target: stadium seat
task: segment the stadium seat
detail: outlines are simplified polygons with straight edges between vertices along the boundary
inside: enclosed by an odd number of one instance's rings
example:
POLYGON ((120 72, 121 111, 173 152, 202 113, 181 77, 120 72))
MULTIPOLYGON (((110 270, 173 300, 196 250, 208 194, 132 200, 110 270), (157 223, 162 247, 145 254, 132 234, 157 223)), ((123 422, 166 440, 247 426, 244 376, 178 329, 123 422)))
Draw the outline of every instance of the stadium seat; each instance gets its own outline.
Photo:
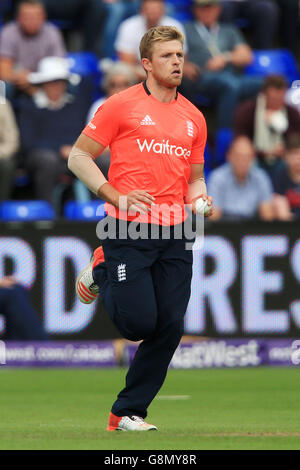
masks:
POLYGON ((192 18, 191 10, 192 2, 191 0, 169 0, 166 2, 167 6, 167 11, 168 15, 169 15, 181 22, 183 22, 191 20, 192 18))
POLYGON ((70 201, 65 204, 64 211, 64 217, 69 220, 94 221, 98 221, 104 218, 105 216, 104 201, 98 200, 94 200, 84 203, 74 201, 70 201))
POLYGON ((230 128, 221 128, 223 129, 218 129, 215 136, 215 147, 214 151, 215 159, 215 166, 218 166, 226 162, 226 154, 232 142, 234 137, 234 133, 232 129, 230 128))
POLYGON ((205 178, 207 178, 214 167, 214 156, 211 150, 211 148, 208 142, 207 142, 204 153, 204 158, 205 162, 204 169, 205 178))
POLYGON ((36 201, 6 201, 1 204, 0 209, 0 218, 4 221, 29 221, 48 220, 52 220, 55 218, 55 214, 54 210, 50 204, 47 201, 40 200, 36 201))
POLYGON ((68 53, 67 56, 70 66, 70 71, 77 74, 81 76, 91 76, 96 75, 101 78, 101 70, 99 66, 99 60, 96 54, 92 52, 88 51, 84 51, 82 52, 78 52, 68 53))
POLYGON ((281 49, 276 50, 266 50, 254 51, 254 58, 253 62, 249 66, 245 68, 245 73, 248 75, 258 75, 263 77, 272 74, 279 74, 285 76, 290 85, 294 81, 299 79, 300 77, 299 69, 295 58, 293 54, 289 50, 281 49))
POLYGON ((100 86, 103 76, 103 72, 100 66, 99 60, 96 54, 92 52, 86 51, 78 52, 68 53, 67 56, 70 66, 70 72, 73 74, 78 75, 82 77, 88 77, 91 81, 94 89, 93 94, 93 100, 99 99, 100 95, 100 86))

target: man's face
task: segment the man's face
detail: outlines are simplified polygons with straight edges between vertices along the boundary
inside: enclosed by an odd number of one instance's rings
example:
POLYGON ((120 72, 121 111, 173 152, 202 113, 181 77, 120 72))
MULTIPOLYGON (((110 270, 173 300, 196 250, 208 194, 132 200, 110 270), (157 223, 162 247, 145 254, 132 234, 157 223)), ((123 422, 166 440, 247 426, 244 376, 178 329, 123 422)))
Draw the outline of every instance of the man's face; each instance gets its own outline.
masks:
POLYGON ((50 101, 55 102, 59 101, 62 96, 65 92, 67 87, 67 82, 63 80, 57 80, 52 82, 44 83, 42 86, 47 96, 50 101))
POLYGON ((18 22, 25 34, 30 35, 34 35, 38 34, 43 25, 45 21, 45 14, 44 9, 42 5, 36 5, 22 4, 20 8, 17 18, 18 22))
POLYGON ((253 163, 255 155, 254 156, 254 151, 250 143, 245 140, 240 140, 235 143, 230 152, 228 156, 228 160, 230 163, 234 173, 239 179, 245 179, 249 172, 253 163))
POLYGON ((280 110, 284 105, 285 101, 286 90, 285 88, 281 89, 278 89, 274 87, 271 87, 265 90, 266 104, 267 108, 276 111, 276 110, 280 110))
POLYGON ((292 172, 300 174, 300 148, 295 148, 297 149, 292 149, 287 152, 286 157, 287 166, 292 172))
POLYGON ((120 74, 112 76, 108 84, 108 88, 107 92, 108 96, 110 96, 116 93, 118 93, 126 89, 131 86, 131 84, 128 78, 125 74, 120 74))
POLYGON ((146 63, 146 70, 152 73, 153 78, 160 84, 168 88, 173 88, 179 86, 182 80, 184 59, 184 55, 181 41, 174 40, 170 41, 160 42, 154 44, 152 51, 152 59, 143 59, 146 63))
POLYGON ((220 15, 221 11, 221 7, 218 5, 211 5, 209 6, 195 6, 194 9, 194 15, 197 21, 201 22, 202 23, 206 26, 210 26, 217 22, 218 22, 220 15))
POLYGON ((161 17, 164 16, 165 12, 164 2, 163 1, 155 0, 148 0, 142 4, 141 12, 143 16, 145 16, 149 27, 153 27, 157 26, 161 17))

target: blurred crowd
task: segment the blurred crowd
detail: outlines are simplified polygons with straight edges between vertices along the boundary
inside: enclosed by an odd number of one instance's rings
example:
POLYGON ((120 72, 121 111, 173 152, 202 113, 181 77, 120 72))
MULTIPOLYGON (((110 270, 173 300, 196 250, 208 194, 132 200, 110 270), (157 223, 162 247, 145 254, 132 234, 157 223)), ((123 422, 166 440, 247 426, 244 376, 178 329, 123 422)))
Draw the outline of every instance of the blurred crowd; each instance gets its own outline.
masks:
MULTIPOLYGON (((68 198, 86 202, 93 197, 85 187, 71 175, 67 167, 67 160, 71 147, 83 128, 107 97, 145 79, 139 56, 139 41, 148 28, 159 25, 173 25, 182 31, 186 37, 184 77, 179 91, 201 109, 208 120, 209 136, 206 154, 206 171, 209 193, 214 199, 215 212, 213 219, 230 219, 294 220, 300 218, 300 131, 299 94, 288 77, 276 71, 266 76, 246 73, 253 60, 255 51, 288 49, 298 61, 299 17, 299 0, 122 0, 2 0, 0 14, 0 80, 5 83, 5 97, 0 104, 0 201, 23 198, 45 200, 54 207, 60 217, 63 213, 63 206, 68 198), (100 72, 96 84, 93 76, 73 72, 69 56, 76 52, 84 51, 96 57, 100 72), (216 145, 225 134, 226 138, 221 147, 216 145)), ((107 177, 111 157, 108 148, 96 161, 107 177)))

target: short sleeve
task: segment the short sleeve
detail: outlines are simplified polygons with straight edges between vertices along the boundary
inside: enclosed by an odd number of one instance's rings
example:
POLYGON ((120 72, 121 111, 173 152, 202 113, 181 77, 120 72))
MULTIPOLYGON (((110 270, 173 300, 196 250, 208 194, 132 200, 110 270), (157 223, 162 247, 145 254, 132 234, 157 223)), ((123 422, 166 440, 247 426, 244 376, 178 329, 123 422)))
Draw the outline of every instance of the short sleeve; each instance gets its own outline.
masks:
POLYGON ((208 178, 207 189, 207 193, 213 198, 213 202, 214 206, 218 209, 224 209, 224 196, 226 188, 223 183, 224 179, 220 173, 220 170, 223 167, 219 167, 221 168, 213 171, 212 172, 208 178))
POLYGON ((102 145, 106 147, 110 145, 117 135, 118 134, 120 117, 120 109, 121 103, 118 93, 109 98, 101 105, 96 113, 92 119, 83 130, 83 134, 87 135, 89 137, 102 145))
POLYGON ((4 27, 1 33, 0 38, 0 56, 12 59, 15 59, 16 57, 15 36, 12 32, 11 26, 7 26, 9 27, 4 27))
POLYGON ((258 176, 259 176, 258 180, 259 184, 258 192, 259 196, 259 203, 268 202, 271 200, 273 192, 272 184, 270 178, 266 172, 264 170, 260 169, 258 176))
POLYGON ((136 29, 131 21, 125 20, 119 27, 119 28, 114 46, 116 51, 124 53, 136 54, 137 35, 140 28, 136 24, 136 29))
POLYGON ((50 24, 49 33, 49 55, 59 57, 64 57, 66 54, 66 50, 64 42, 63 37, 59 29, 51 25, 50 24), (50 39, 51 36, 51 41, 50 39))
POLYGON ((233 50, 238 46, 243 44, 247 44, 242 34, 237 28, 230 26, 226 26, 226 42, 228 46, 228 50, 233 50))
POLYGON ((193 143, 192 151, 191 152, 190 163, 195 164, 203 164, 204 162, 204 154, 207 138, 207 127, 205 119, 203 115, 201 113, 200 124, 198 129, 198 133, 194 142, 193 143))

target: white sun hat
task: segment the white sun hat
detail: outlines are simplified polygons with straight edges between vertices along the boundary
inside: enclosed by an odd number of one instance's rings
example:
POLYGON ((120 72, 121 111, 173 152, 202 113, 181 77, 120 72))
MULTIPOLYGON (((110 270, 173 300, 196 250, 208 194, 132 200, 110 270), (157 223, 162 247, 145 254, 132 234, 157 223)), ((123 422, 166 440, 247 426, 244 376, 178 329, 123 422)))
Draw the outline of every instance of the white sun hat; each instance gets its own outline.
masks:
POLYGON ((68 59, 63 58, 59 57, 46 57, 41 60, 38 64, 38 68, 37 72, 30 73, 28 78, 30 83, 33 85, 36 85, 58 80, 64 80, 73 82, 74 79, 78 79, 78 74, 70 74, 70 68, 68 59))

